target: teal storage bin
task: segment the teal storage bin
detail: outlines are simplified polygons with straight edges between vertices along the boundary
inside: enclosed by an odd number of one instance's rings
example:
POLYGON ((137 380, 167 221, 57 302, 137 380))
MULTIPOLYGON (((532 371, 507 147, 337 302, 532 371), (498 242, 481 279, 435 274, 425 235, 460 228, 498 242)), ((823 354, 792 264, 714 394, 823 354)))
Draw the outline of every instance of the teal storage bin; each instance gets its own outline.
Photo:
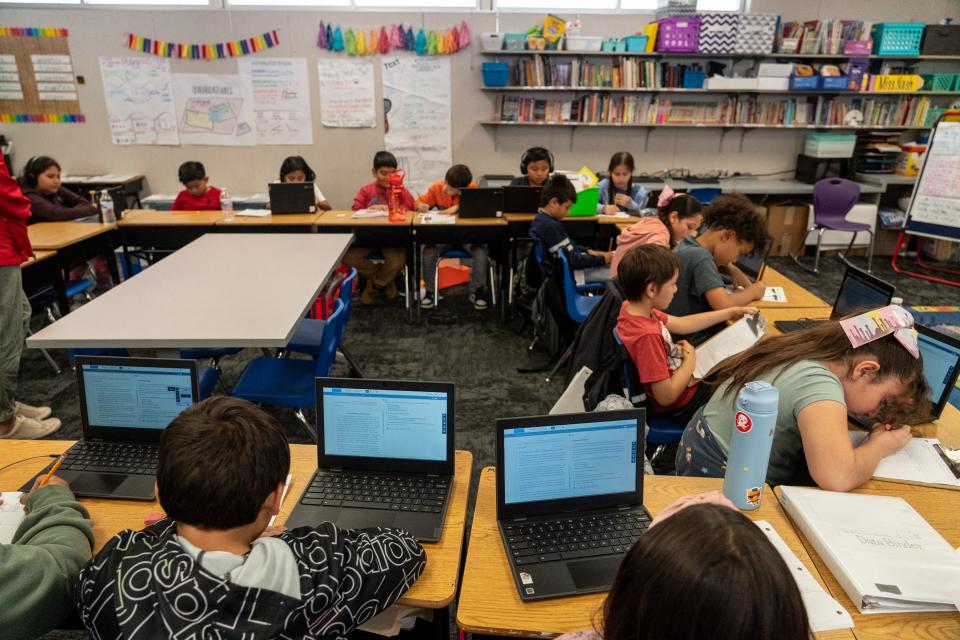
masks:
POLYGON ((578 192, 576 202, 571 208, 568 215, 572 217, 578 217, 593 216, 597 215, 597 207, 599 200, 599 187, 592 187, 578 192))
POLYGON ((504 50, 511 51, 521 51, 526 49, 527 34, 523 33, 506 33, 504 36, 504 50))
POLYGON ((510 69, 509 64, 502 62, 484 62, 482 65, 482 74, 485 87, 506 87, 509 81, 510 69))
POLYGON ((629 52, 633 52, 638 53, 646 51, 648 36, 644 35, 634 35, 625 37, 626 51, 629 52))
POLYGON ((874 26, 872 30, 873 50, 873 55, 899 55, 910 56, 919 55, 925 27, 925 24, 905 23, 882 23, 874 26))

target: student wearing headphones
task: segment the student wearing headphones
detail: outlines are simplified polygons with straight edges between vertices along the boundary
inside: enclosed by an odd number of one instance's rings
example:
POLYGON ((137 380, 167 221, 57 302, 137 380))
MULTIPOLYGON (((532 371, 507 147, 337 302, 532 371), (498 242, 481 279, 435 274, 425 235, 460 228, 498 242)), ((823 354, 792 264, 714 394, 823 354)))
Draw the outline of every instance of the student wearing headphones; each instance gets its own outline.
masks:
POLYGON ((554 170, 555 166, 553 156, 549 150, 543 147, 531 147, 522 155, 520 163, 520 171, 522 175, 515 178, 510 182, 511 186, 526 186, 543 187, 554 170))
POLYGON ((23 192, 30 200, 32 217, 29 222, 67 221, 99 214, 97 207, 72 191, 61 186, 61 167, 55 159, 45 156, 36 156, 27 162, 20 181, 23 192))

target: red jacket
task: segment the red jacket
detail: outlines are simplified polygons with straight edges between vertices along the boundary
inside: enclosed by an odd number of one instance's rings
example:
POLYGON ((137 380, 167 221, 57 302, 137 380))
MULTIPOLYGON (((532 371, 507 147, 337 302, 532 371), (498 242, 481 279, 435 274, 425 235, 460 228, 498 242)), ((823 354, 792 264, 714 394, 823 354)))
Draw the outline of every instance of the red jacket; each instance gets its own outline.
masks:
POLYGON ((23 195, 18 184, 9 174, 6 164, 0 158, 0 266, 18 266, 32 257, 33 253, 27 232, 27 220, 31 215, 31 204, 29 199, 23 195))

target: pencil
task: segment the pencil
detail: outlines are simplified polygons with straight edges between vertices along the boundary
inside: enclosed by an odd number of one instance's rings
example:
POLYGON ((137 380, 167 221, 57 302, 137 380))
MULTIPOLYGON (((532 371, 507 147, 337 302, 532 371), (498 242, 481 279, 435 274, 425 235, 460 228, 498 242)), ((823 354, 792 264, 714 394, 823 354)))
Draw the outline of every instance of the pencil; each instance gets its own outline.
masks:
POLYGON ((55 463, 48 473, 42 478, 37 487, 41 487, 46 485, 49 480, 58 469, 61 465, 66 455, 60 455, 55 463))

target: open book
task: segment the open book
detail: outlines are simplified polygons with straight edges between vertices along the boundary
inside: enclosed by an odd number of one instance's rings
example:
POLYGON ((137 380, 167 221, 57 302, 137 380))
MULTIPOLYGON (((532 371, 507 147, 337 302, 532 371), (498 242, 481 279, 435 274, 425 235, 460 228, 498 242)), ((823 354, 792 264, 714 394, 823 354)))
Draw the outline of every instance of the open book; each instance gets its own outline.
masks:
POLYGON ((960 607, 960 558, 948 542, 935 530, 904 500, 899 497, 831 492, 803 487, 783 486, 778 489, 781 504, 798 529, 814 547, 861 613, 953 611, 960 607))
POLYGON ((0 503, 0 544, 7 544, 11 543, 17 530, 25 517, 24 507, 20 502, 21 492, 3 492, 0 496, 3 500, 0 503))
POLYGON ((711 369, 728 357, 738 354, 751 346, 763 336, 766 326, 765 320, 758 314, 757 316, 745 316, 708 340, 696 348, 696 363, 693 375, 697 379, 703 379, 711 369))
MULTIPOLYGON (((873 475, 875 479, 889 480, 911 484, 920 484, 960 490, 960 462, 953 462, 941 443, 937 439, 921 438, 914 438, 900 451, 882 459, 873 475)), ((870 433, 863 431, 852 431, 848 433, 855 448, 866 440, 870 433)))

